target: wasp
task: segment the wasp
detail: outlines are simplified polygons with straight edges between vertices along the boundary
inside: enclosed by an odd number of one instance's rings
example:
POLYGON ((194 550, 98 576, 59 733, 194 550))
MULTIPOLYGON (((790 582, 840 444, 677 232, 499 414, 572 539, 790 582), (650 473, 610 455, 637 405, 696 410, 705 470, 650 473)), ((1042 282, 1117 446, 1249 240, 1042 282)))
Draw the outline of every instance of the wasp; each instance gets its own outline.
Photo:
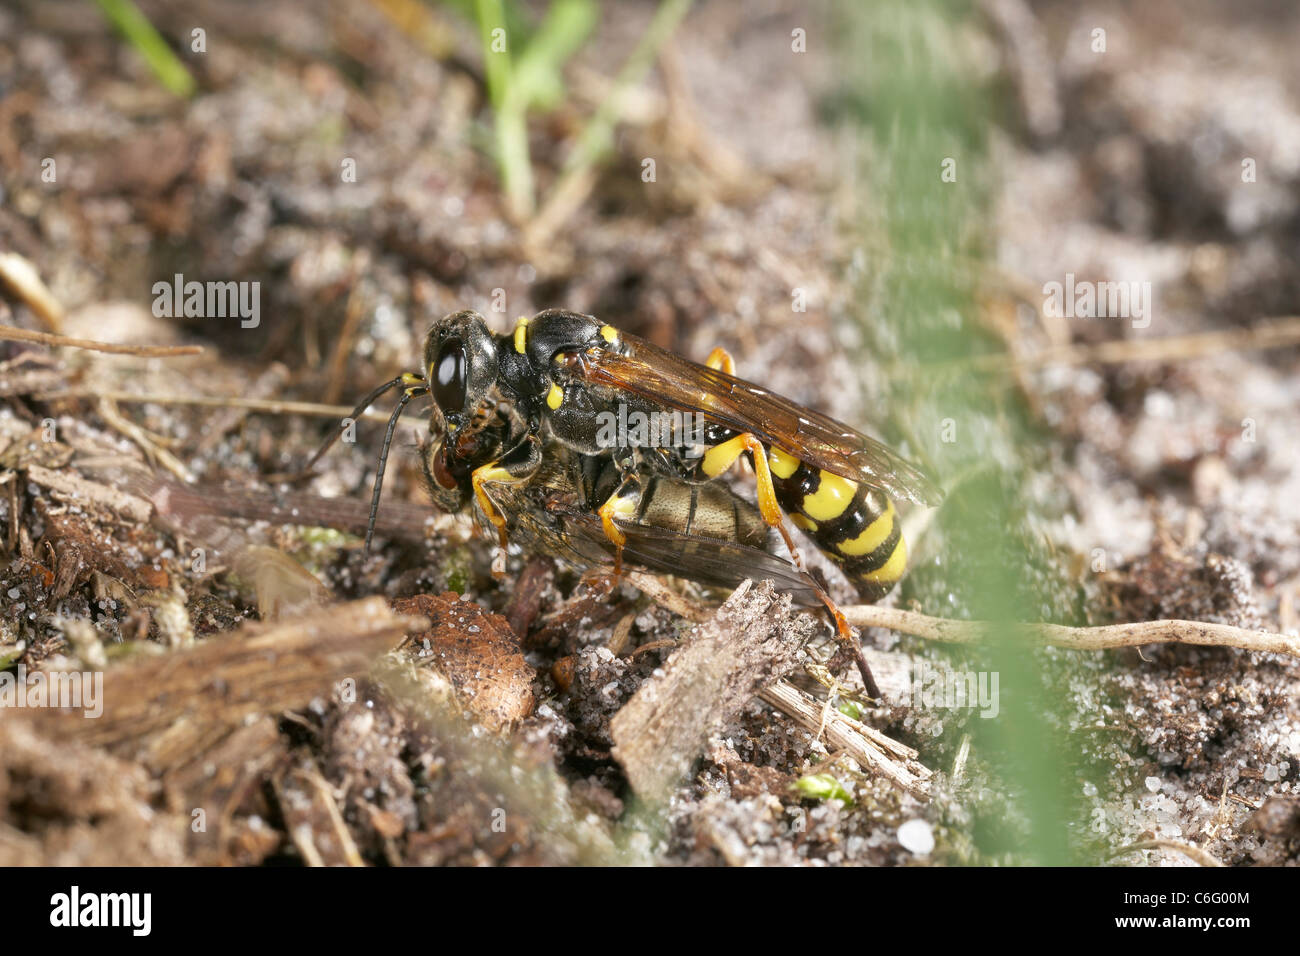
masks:
MULTIPOLYGON (((775 578, 792 589, 817 593, 831 610, 842 637, 850 632, 844 618, 809 576, 785 523, 786 516, 841 568, 866 601, 879 600, 906 570, 907 554, 894 499, 935 506, 943 499, 938 487, 918 467, 851 427, 736 376, 732 357, 718 348, 700 365, 590 316, 558 309, 519 319, 511 333, 493 333, 480 314, 469 310, 446 315, 426 334, 421 371, 405 373, 369 393, 353 414, 354 419, 388 390, 403 390, 385 434, 371 502, 371 527, 377 510, 388 451, 397 421, 412 398, 432 395, 431 440, 422 447, 423 472, 434 504, 453 512, 473 504, 480 521, 495 530, 503 553, 512 534, 522 534, 526 543, 590 564, 612 557, 617 574, 625 561, 711 583, 735 583, 747 576, 775 578), (717 481, 743 457, 755 477, 756 507, 717 481), (799 574, 778 570, 763 540, 770 528, 779 532, 799 574), (630 420, 668 422, 649 442, 647 432, 610 426, 630 420)), ((864 679, 878 697, 859 650, 864 679)))

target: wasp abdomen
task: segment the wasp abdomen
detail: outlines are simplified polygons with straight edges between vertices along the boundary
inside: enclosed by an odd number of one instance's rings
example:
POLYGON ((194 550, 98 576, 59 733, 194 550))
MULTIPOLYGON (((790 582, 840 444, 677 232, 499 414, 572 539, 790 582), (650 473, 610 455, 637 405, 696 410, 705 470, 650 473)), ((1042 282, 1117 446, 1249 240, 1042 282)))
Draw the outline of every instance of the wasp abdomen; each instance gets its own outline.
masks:
POLYGON ((891 500, 879 490, 807 464, 779 449, 771 448, 768 457, 777 501, 795 524, 809 534, 823 552, 836 561, 866 600, 876 600, 888 593, 901 577, 906 567, 907 553, 896 511, 891 500))

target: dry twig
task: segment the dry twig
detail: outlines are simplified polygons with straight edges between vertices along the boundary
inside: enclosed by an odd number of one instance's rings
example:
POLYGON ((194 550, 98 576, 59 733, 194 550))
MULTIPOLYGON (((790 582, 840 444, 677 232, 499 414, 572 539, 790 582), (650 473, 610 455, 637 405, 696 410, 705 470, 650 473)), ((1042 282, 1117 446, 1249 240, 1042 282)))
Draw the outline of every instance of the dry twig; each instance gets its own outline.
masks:
POLYGON ((724 727, 762 689, 795 666, 797 652, 810 635, 810 621, 791 610, 788 598, 779 598, 769 582, 755 587, 744 581, 709 620, 695 627, 656 675, 646 680, 610 723, 615 756, 627 772, 630 783, 639 796, 652 801, 666 798, 707 744, 708 735, 724 727))
MULTIPOLYGON (((62 304, 51 293, 34 266, 28 259, 14 252, 0 252, 0 282, 7 286, 42 321, 56 334, 61 328, 64 315, 62 304)), ((13 93, 6 98, 0 112, 22 97, 22 93, 13 93)))
POLYGON ((186 466, 168 450, 159 446, 139 425, 123 416, 116 404, 111 399, 101 398, 98 409, 101 418, 110 426, 124 435, 138 445, 151 463, 157 463, 185 483, 192 484, 195 478, 186 466))
POLYGON ((685 619, 697 623, 708 620, 713 614, 713 610, 689 600, 671 589, 660 577, 644 572, 630 571, 625 574, 627 581, 648 596, 659 605, 685 619))
POLYGON ((153 512, 151 505, 146 501, 125 491, 84 478, 67 469, 53 470, 33 464, 27 466, 26 473, 29 480, 39 486, 49 489, 56 498, 81 505, 92 504, 103 507, 131 521, 142 524, 149 520, 153 512))
POLYGON ((309 757, 277 775, 272 783, 290 838, 308 866, 344 865, 363 868, 365 863, 345 822, 332 789, 321 773, 315 761, 309 757))
POLYGON ((1172 850, 1183 854, 1204 867, 1218 868, 1226 865, 1202 848, 1192 844, 1166 839, 1154 839, 1132 843, 1119 849, 1110 855, 1112 859, 1129 852, 1153 850, 1172 850))
POLYGON ((139 357, 172 357, 197 355, 205 351, 199 346, 139 346, 115 344, 17 328, 9 326, 0 326, 0 340, 17 341, 60 347, 68 347, 113 354, 129 355, 139 357))
POLYGON ((1041 644, 1080 650, 1099 650, 1158 643, 1185 643, 1206 646, 1225 646, 1300 657, 1300 638, 1218 624, 1178 620, 1168 620, 1088 627, 1073 627, 1043 623, 1001 623, 944 619, 905 610, 871 605, 841 608, 847 619, 855 626, 884 627, 914 636, 946 643, 981 643, 993 634, 1017 628, 1041 644))
MULTIPOLYGON (((235 396, 205 396, 156 393, 152 394, 97 390, 68 390, 34 396, 43 401, 72 398, 104 398, 117 402, 143 404, 174 405, 220 408, 237 408, 280 415, 299 415, 341 419, 350 415, 353 409, 349 407, 309 402, 247 398, 235 396)), ((390 413, 366 412, 360 417, 378 421, 387 421, 390 413)))
POLYGON ((802 726, 815 733, 822 733, 829 749, 845 751, 865 769, 876 771, 896 785, 921 800, 928 799, 928 782, 931 772, 918 762, 916 751, 890 738, 871 727, 836 710, 825 711, 821 703, 804 694, 792 685, 783 680, 761 691, 759 695, 765 702, 796 720, 802 726))
POLYGON ((1027 356, 999 353, 958 360, 960 364, 993 371, 1020 368, 1035 368, 1050 365, 1071 365, 1116 364, 1137 361, 1180 361, 1215 355, 1230 351, 1264 350, 1300 345, 1300 315, 1265 321, 1251 328, 1223 330, 1157 338, 1115 340, 1088 345, 1066 345, 1048 348, 1027 356))
POLYGON ((204 752, 257 716, 306 706, 313 698, 327 694, 341 678, 363 676, 376 656, 398 644, 422 620, 393 613, 383 598, 372 597, 271 625, 247 625, 232 635, 211 639, 186 650, 148 657, 109 669, 103 680, 103 714, 98 720, 85 720, 80 713, 51 710, 33 713, 46 731, 135 756, 155 772, 172 772, 203 760, 204 752))

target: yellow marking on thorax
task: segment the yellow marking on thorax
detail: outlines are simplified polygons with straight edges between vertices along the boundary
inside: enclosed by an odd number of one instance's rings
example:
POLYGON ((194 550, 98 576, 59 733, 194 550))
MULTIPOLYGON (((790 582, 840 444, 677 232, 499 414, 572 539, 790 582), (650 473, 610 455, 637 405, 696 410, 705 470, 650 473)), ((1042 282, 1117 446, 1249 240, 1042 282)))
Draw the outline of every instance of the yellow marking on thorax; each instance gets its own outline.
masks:
POLYGON ((860 578, 874 583, 885 584, 896 582, 902 575, 906 569, 907 561, 907 548, 901 535, 897 544, 887 562, 876 570, 860 575, 860 578))
POLYGON ((517 321, 513 336, 513 344, 517 353, 524 354, 526 350, 526 332, 529 321, 528 317, 520 316, 517 321))
POLYGON ((800 509, 811 518, 820 521, 829 521, 841 515, 853 501, 858 485, 852 481, 822 470, 820 474, 818 491, 805 496, 800 509))
POLYGON ((604 325, 600 328, 599 333, 606 342, 612 345, 616 344, 618 340, 618 331, 612 326, 608 325, 604 325))
POLYGON ((888 500, 886 510, 882 513, 856 536, 852 539, 840 542, 834 546, 842 554, 848 556, 859 556, 871 553, 887 540, 893 530, 895 513, 892 501, 888 500))
POLYGON ((786 479, 792 476, 801 464, 800 460, 776 447, 772 447, 768 455, 770 468, 773 474, 782 479, 786 479))
POLYGON ((558 409, 562 403, 564 396, 563 390, 553 382, 546 398, 547 406, 553 410, 558 409))

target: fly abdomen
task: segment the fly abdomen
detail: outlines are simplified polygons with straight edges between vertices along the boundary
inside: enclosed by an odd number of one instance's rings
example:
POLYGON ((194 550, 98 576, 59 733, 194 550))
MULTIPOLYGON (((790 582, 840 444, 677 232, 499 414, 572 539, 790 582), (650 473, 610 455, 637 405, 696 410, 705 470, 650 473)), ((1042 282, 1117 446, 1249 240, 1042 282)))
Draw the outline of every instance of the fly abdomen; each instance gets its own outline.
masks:
POLYGON ((777 501, 793 523, 809 534, 821 550, 840 566, 865 600, 874 601, 885 595, 901 577, 906 568, 907 554, 895 508, 891 500, 881 491, 807 464, 777 448, 771 448, 768 457, 777 501))
POLYGON ((724 487, 710 484, 691 484, 651 474, 642 476, 636 514, 637 522, 688 535, 694 535, 733 541, 753 547, 762 547, 766 541, 768 529, 757 510, 724 487))
POLYGON ((756 548, 764 548, 767 543, 769 528, 756 508, 723 485, 712 483, 693 483, 661 475, 644 468, 630 487, 623 484, 622 472, 611 459, 588 455, 584 460, 584 487, 586 497, 593 509, 603 503, 613 502, 615 515, 623 522, 658 528, 686 536, 699 536, 734 542, 756 548))

